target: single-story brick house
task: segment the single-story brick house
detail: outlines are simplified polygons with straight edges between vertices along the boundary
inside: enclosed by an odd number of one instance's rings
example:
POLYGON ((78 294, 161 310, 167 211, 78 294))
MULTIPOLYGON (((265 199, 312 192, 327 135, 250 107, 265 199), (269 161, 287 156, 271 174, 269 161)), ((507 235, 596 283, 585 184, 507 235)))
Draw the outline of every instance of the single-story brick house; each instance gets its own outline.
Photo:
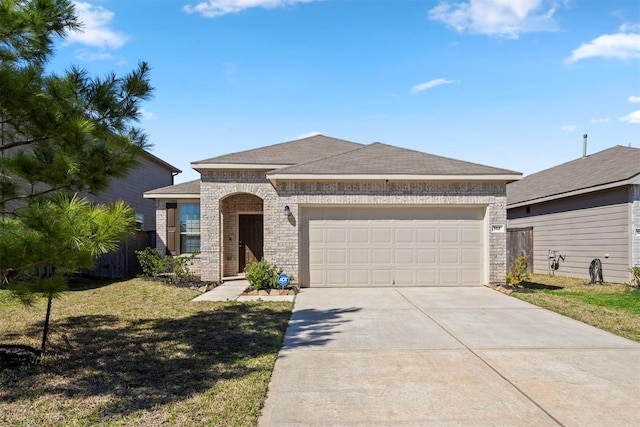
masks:
POLYGON ((194 162, 191 166, 201 174, 201 179, 145 192, 144 198, 156 199, 157 249, 175 255, 198 251, 202 280, 219 281, 242 272, 248 262, 262 257, 280 267, 302 286, 430 286, 484 285, 504 282, 506 268, 506 184, 521 178, 521 173, 433 155, 380 143, 365 145, 320 135, 194 162))
POLYGON ((630 282, 630 266, 640 265, 640 149, 620 146, 610 148, 554 167, 528 176, 507 186, 508 228, 512 231, 529 229, 532 236, 531 247, 534 273, 547 274, 550 270, 550 263, 558 259, 556 274, 585 279, 589 278, 589 265, 594 258, 601 259, 605 281, 620 283, 630 282), (549 251, 555 251, 555 258, 550 260, 549 251))

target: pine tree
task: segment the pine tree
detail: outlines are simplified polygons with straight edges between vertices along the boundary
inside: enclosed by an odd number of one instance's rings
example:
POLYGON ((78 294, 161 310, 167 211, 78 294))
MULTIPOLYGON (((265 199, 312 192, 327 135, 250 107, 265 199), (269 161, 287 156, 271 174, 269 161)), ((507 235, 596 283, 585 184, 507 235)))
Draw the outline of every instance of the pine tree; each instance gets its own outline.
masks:
POLYGON ((123 176, 136 164, 136 157, 147 145, 146 135, 133 124, 140 118, 139 103, 150 98, 152 90, 149 80, 150 67, 142 61, 130 74, 120 77, 112 73, 104 77, 91 77, 87 71, 74 66, 60 74, 47 72, 45 66, 52 56, 55 44, 64 39, 69 32, 81 29, 73 4, 68 0, 1 0, 0 6, 0 286, 8 287, 28 305, 39 294, 49 299, 42 344, 42 352, 46 346, 51 300, 67 289, 67 275, 92 265, 100 254, 115 250, 119 241, 132 231, 135 219, 132 210, 120 202, 105 206, 95 205, 77 196, 79 192, 95 193, 106 188, 111 178, 123 176))

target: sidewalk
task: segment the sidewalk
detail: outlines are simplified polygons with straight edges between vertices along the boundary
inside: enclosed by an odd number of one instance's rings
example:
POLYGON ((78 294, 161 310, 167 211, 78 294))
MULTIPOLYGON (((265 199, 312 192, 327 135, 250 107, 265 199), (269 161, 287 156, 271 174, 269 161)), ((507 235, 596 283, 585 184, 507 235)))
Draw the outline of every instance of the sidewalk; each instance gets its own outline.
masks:
POLYGON ((240 280, 234 280, 226 282, 207 292, 193 299, 194 302, 203 301, 254 301, 258 300, 269 301, 295 301, 295 295, 267 296, 257 296, 241 295, 249 286, 249 282, 244 279, 240 280))

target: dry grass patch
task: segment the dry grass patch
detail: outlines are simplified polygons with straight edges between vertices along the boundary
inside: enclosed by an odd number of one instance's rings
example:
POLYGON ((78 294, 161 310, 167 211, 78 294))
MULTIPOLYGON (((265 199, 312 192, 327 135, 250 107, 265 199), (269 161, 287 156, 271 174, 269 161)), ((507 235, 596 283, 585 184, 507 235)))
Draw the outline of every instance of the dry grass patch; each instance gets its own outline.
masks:
POLYGON ((523 300, 559 313, 626 338, 640 342, 640 290, 634 289, 627 285, 607 283, 603 284, 589 284, 587 280, 555 276, 540 275, 536 274, 523 284, 524 289, 530 292, 515 292, 511 295, 523 300))
MULTIPOLYGON (((49 352, 32 368, 0 372, 0 425, 115 425, 208 425, 240 426, 255 425, 265 398, 274 363, 282 342, 293 304, 269 302, 246 303, 228 302, 190 302, 199 292, 188 289, 172 287, 149 281, 135 279, 94 288, 72 291, 53 303, 49 352)), ((35 309, 26 309, 7 297, 6 291, 0 291, 0 342, 4 344, 27 344, 38 347, 46 301, 41 301, 35 309)))

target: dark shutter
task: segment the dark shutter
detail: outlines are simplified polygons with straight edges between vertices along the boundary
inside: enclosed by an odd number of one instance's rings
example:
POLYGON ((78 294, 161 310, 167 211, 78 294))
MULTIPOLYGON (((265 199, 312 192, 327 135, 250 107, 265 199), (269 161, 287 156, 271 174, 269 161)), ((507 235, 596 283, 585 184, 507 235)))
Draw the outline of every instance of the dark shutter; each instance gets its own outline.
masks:
POLYGON ((166 203, 166 237, 167 253, 171 255, 178 255, 179 253, 180 234, 179 225, 179 213, 177 203, 166 203))

